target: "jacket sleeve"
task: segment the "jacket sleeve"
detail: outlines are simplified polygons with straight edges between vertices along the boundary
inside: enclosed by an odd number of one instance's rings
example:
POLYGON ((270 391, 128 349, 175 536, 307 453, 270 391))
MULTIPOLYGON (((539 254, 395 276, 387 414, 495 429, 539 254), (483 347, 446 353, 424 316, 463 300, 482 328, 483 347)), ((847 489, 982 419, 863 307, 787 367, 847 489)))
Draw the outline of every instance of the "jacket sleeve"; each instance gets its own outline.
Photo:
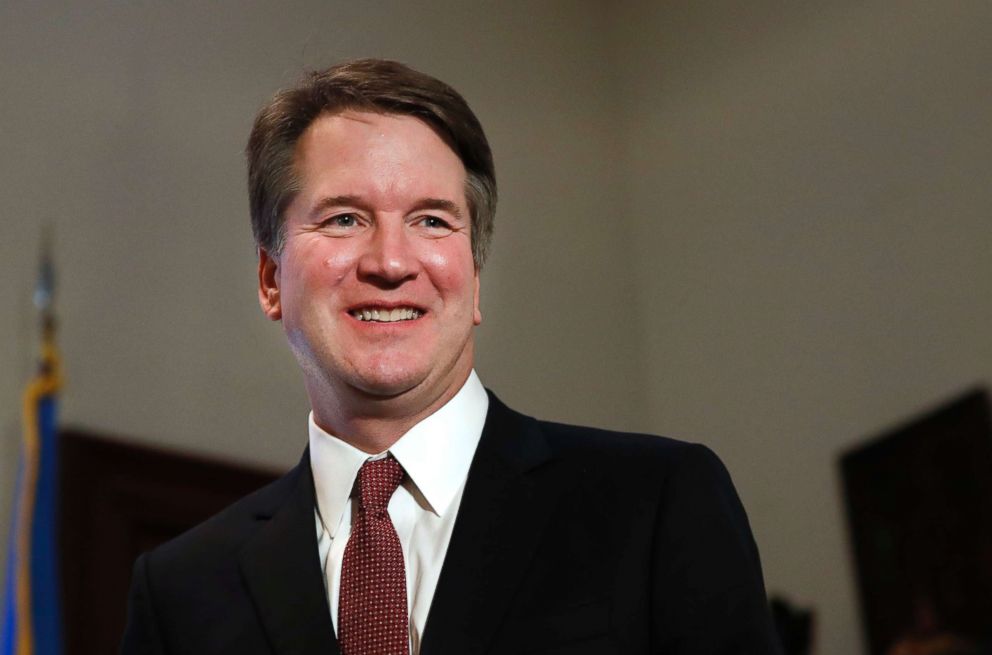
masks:
POLYGON ((134 565, 129 596, 127 624, 120 650, 120 655, 166 655, 166 651, 161 634, 151 592, 148 567, 148 555, 140 555, 134 565))
POLYGON ((652 630, 652 651, 672 655, 780 655, 780 645, 772 624, 757 550, 745 513, 726 469, 716 455, 704 446, 687 444, 666 481, 656 520, 653 604, 655 608, 652 630))

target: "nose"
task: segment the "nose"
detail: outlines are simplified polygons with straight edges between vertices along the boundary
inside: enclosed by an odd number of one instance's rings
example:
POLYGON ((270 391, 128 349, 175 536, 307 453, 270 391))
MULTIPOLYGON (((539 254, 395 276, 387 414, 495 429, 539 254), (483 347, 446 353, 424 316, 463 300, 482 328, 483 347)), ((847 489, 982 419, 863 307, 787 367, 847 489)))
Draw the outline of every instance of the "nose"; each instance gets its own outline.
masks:
POLYGON ((403 221, 400 217, 396 220, 378 220, 374 226, 358 263, 358 278, 383 286, 396 286, 417 276, 417 260, 409 234, 403 221))

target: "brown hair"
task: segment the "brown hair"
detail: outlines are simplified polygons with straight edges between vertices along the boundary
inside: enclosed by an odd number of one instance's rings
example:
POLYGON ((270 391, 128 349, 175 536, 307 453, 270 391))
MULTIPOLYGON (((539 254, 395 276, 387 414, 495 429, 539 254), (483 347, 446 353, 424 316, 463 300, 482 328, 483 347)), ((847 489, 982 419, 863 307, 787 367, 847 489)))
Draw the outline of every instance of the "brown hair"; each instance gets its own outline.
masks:
POLYGON ((457 154, 466 169, 466 200, 471 214, 471 244, 476 268, 481 269, 491 240, 497 196, 494 165, 490 148, 480 123, 460 94, 441 81, 394 61, 374 59, 359 59, 334 66, 326 70, 306 74, 297 86, 280 92, 257 114, 246 149, 251 220, 256 244, 273 255, 279 255, 284 241, 283 212, 300 188, 294 161, 297 142, 314 120, 322 115, 355 110, 414 116, 428 124, 457 154))

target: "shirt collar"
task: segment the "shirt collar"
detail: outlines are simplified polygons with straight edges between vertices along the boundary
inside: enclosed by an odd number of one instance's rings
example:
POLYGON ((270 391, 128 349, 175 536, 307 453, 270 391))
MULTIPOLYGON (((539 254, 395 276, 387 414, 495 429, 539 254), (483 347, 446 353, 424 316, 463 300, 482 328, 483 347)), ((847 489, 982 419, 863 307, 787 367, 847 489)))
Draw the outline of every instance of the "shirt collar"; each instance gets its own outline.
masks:
MULTIPOLYGON (((457 394, 443 406, 410 429, 388 450, 401 465, 435 514, 443 517, 464 483, 481 434, 488 408, 488 397, 474 369, 457 394)), ((333 436, 315 424, 312 411, 308 417, 310 454, 319 513, 332 539, 339 525, 359 470, 365 461, 384 454, 370 455, 333 436)))

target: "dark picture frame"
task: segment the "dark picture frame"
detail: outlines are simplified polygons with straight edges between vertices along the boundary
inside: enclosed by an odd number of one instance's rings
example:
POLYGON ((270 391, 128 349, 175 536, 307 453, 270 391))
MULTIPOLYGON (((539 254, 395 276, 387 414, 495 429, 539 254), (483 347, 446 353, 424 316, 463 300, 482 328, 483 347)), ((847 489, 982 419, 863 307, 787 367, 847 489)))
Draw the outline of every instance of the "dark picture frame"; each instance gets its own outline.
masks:
POLYGON ((243 496, 275 479, 278 473, 203 457, 142 446, 118 437, 109 437, 78 429, 66 429, 60 435, 60 529, 65 649, 67 655, 103 655, 117 652, 126 622, 126 606, 132 566, 138 555, 178 535, 206 519, 243 496))
POLYGON ((855 558, 863 621, 872 655, 884 655, 893 644, 905 639, 921 639, 937 634, 955 634, 975 644, 987 640, 992 629, 992 489, 992 424, 988 392, 975 388, 932 411, 874 437, 843 454, 840 461, 850 533, 855 558))

